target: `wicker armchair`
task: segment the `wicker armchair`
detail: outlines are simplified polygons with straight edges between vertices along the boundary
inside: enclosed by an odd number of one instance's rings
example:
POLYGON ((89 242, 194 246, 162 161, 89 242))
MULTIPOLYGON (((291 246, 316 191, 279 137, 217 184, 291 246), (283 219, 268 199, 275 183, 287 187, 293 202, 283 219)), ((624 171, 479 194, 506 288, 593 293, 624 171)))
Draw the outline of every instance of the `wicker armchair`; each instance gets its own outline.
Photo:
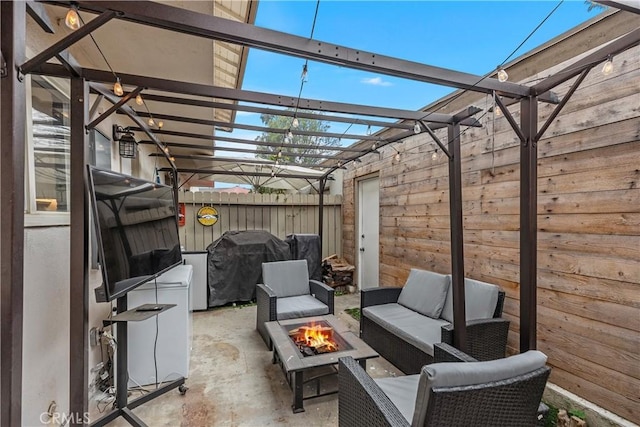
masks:
POLYGON ((307 260, 292 260, 266 263, 261 264, 264 284, 258 284, 256 288, 257 315, 256 328, 267 346, 271 349, 271 342, 265 326, 266 322, 278 320, 334 314, 334 289, 319 281, 309 280, 307 260))
POLYGON ((410 426, 417 427, 457 427, 480 426, 530 427, 544 425, 544 414, 540 414, 540 401, 551 369, 546 366, 546 356, 538 351, 531 351, 501 360, 480 362, 446 344, 437 344, 434 348, 436 363, 423 367, 421 374, 373 380, 354 359, 347 357, 339 359, 339 425, 346 427, 410 426), (468 361, 460 363, 438 363, 442 360, 451 361, 468 361))

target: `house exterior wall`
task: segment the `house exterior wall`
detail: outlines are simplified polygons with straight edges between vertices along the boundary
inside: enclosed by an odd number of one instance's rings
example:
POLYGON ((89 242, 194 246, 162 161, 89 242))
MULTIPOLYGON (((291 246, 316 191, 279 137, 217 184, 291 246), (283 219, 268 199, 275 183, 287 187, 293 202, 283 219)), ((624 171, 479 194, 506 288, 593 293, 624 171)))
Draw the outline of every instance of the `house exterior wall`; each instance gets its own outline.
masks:
MULTIPOLYGON (((640 322, 640 192, 638 188, 640 157, 640 50, 637 46, 614 58, 615 71, 607 77, 600 72, 601 65, 594 68, 544 135, 538 146, 538 330, 538 348, 548 355, 552 371, 550 381, 626 419, 640 424, 640 322)), ((343 194, 343 255, 349 262, 356 263, 356 179, 375 172, 380 176, 380 284, 402 287, 412 266, 442 273, 451 273, 448 170, 446 157, 439 151, 433 160, 435 144, 425 132, 393 145, 401 154, 401 161, 394 160, 395 148, 388 147, 362 158, 362 163, 351 164, 345 172, 343 194)), ((454 113, 472 104, 485 110, 478 114, 483 128, 462 128, 461 145, 465 276, 497 284, 507 292, 503 315, 511 321, 507 352, 519 351, 519 141, 504 116, 482 115, 492 104, 492 98, 466 93, 442 111, 445 99, 426 109, 454 113)), ((522 83, 548 76, 572 63, 591 48, 588 43, 604 35, 638 24, 637 15, 617 13, 598 23, 535 53, 513 65, 513 76, 522 83)), ((539 122, 541 127, 555 106, 539 104, 539 122)), ((519 104, 508 108, 519 123, 519 104)), ((564 96, 571 82, 554 89, 564 96)), ((443 142, 447 140, 446 130, 435 132, 443 142)))

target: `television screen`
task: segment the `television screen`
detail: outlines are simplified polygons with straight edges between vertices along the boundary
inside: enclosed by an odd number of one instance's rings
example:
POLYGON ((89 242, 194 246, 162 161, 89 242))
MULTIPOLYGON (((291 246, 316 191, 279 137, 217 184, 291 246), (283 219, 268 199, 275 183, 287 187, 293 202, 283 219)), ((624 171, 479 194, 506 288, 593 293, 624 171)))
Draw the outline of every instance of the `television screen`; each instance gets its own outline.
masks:
POLYGON ((122 296, 131 290, 156 277, 165 271, 181 263, 182 259, 177 222, 177 212, 173 188, 119 173, 88 166, 89 190, 96 226, 99 255, 103 278, 102 287, 96 289, 96 301, 107 302, 122 296))

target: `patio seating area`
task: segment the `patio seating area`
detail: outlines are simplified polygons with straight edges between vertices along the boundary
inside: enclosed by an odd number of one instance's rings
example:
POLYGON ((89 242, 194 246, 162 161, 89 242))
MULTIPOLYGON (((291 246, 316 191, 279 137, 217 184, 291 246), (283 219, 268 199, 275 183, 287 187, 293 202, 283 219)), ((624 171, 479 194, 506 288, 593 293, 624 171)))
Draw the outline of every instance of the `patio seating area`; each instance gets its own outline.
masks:
MULTIPOLYGON (((189 389, 184 396, 177 391, 165 394, 137 408, 133 411, 150 426, 184 427, 251 426, 276 426, 280 425, 325 427, 338 425, 338 394, 311 399, 304 402, 305 412, 294 414, 291 407, 292 393, 279 366, 272 363, 272 353, 268 350, 255 327, 256 305, 247 306, 223 307, 207 311, 193 313, 193 345, 191 356, 190 374, 185 383, 189 389)), ((345 308, 359 307, 359 294, 348 294, 335 297, 335 315, 347 324, 354 333, 358 333, 358 322, 346 313, 345 308)), ((367 372, 372 377, 389 377, 403 375, 399 370, 380 357, 367 361, 367 372)), ((113 427, 130 426, 124 419, 119 419, 108 425, 113 427)), ((337 380, 336 375, 322 386, 328 388, 336 386, 337 380)), ((90 409, 93 419, 101 415, 93 405, 90 409)), ((105 405, 101 403, 100 407, 103 411, 105 405)))

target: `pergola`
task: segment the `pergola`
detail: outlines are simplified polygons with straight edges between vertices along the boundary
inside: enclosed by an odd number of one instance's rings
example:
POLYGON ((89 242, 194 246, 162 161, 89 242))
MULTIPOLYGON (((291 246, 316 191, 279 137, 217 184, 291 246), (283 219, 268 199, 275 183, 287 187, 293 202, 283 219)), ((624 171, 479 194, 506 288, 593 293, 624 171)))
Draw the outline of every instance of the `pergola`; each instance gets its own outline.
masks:
MULTIPOLYGON (((96 14, 95 18, 32 58, 25 60, 25 25, 27 11, 36 17, 38 8, 24 2, 2 2, 0 12, 2 64, 2 106, 1 202, 6 216, 0 230, 2 234, 1 295, 1 366, 2 386, 0 398, 5 404, 0 421, 1 425, 21 425, 21 401, 24 217, 25 87, 22 76, 32 73, 68 78, 71 83, 71 140, 70 361, 69 370, 71 413, 83 413, 87 411, 88 358, 88 207, 84 178, 87 155, 87 131, 112 113, 126 114, 135 124, 134 130, 146 134, 148 138, 142 142, 156 145, 168 164, 166 170, 176 175, 181 172, 219 174, 231 173, 225 169, 188 169, 178 167, 165 148, 190 148, 160 141, 159 135, 185 136, 172 131, 151 129, 143 119, 147 115, 133 111, 126 103, 148 89, 155 92, 145 98, 169 104, 188 105, 330 120, 348 121, 343 114, 368 117, 359 119, 359 123, 396 129, 395 136, 384 139, 376 135, 356 136, 372 144, 364 149, 333 147, 335 155, 328 156, 325 169, 320 176, 300 177, 319 180, 321 207, 323 189, 332 172, 348 163, 388 145, 414 135, 415 124, 429 134, 448 158, 451 230, 451 262, 455 325, 465 325, 464 271, 460 134, 460 126, 481 126, 473 117, 480 109, 470 108, 453 115, 424 111, 414 111, 302 98, 120 73, 119 77, 134 89, 118 98, 107 87, 113 83, 113 73, 80 67, 68 53, 68 48, 112 20, 122 20, 190 35, 376 73, 493 95, 520 142, 520 352, 536 348, 537 143, 592 68, 640 42, 640 29, 632 31, 536 84, 529 86, 408 61, 258 27, 253 25, 146 1, 127 2, 81 1, 74 4, 82 11, 96 14), (91 113, 90 92, 113 105, 96 119, 91 113), (538 123, 538 102, 558 104, 545 123, 538 123), (557 85, 576 78, 562 99, 552 92, 557 85), (506 107, 520 103, 519 124, 506 107), (441 141, 433 131, 447 128, 447 141, 441 141), (300 108, 306 112, 294 113, 281 107, 300 108), (259 104, 275 108, 241 105, 236 102, 259 104), (391 122, 375 120, 370 117, 396 120, 391 122), (60 64, 47 62, 56 57, 60 64), (210 99, 197 100, 193 96, 210 99)), ((464 350, 466 343, 465 328, 455 328, 455 345, 464 350)), ((638 9, 626 2, 600 1, 605 4, 639 13, 638 9)), ((232 121, 210 120, 206 124, 224 128, 241 127, 232 121)), ((187 122, 195 119, 157 114, 158 118, 187 122)), ((204 135, 188 135, 212 142, 222 137, 204 135)), ((69 7, 70 1, 47 1, 54 5, 69 7)))

